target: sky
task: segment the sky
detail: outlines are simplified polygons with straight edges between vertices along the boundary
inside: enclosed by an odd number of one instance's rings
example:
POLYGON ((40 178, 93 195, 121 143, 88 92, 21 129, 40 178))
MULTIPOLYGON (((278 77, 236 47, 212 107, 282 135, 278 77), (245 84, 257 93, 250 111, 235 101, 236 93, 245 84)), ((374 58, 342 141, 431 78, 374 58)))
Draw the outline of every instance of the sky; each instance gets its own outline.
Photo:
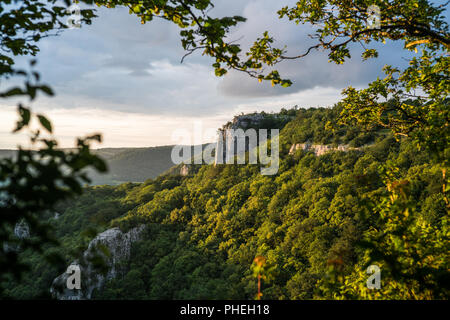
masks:
MULTIPOLYGON (((222 78, 215 77, 211 58, 197 53, 190 56, 181 64, 181 59, 184 54, 180 41, 178 27, 161 19, 142 25, 137 17, 129 14, 127 8, 99 8, 92 24, 64 31, 60 36, 46 38, 39 43, 41 50, 37 57, 38 63, 36 69, 41 73, 42 81, 51 86, 57 95, 53 97, 40 96, 30 104, 33 110, 47 115, 51 120, 55 129, 54 133, 61 147, 72 147, 77 136, 100 132, 103 136, 103 143, 95 148, 116 147, 145 147, 176 144, 181 141, 174 140, 174 132, 181 129, 191 130, 200 123, 204 129, 219 128, 237 114, 258 111, 274 112, 297 105, 301 107, 331 106, 340 100, 342 89, 350 85, 360 89, 382 74, 381 69, 384 64, 402 65, 406 54, 401 44, 389 43, 377 46, 381 49, 379 58, 363 62, 360 57, 361 49, 356 47, 351 60, 342 65, 328 63, 327 54, 315 51, 304 59, 280 63, 278 67, 282 77, 292 79, 293 85, 289 88, 271 87, 270 83, 260 83, 241 73, 232 71, 222 78)), ((277 10, 296 1, 250 0, 218 0, 211 14, 216 16, 231 15, 242 15, 248 20, 232 30, 230 39, 238 39, 244 49, 267 29, 275 38, 277 47, 286 45, 290 54, 303 52, 312 43, 308 36, 311 31, 310 27, 278 19, 277 10)), ((17 119, 15 101, 1 100, 0 105, 0 149, 14 149, 19 145, 28 146, 26 134, 10 134, 17 119)), ((26 65, 29 57, 19 58, 19 64, 26 65)), ((205 135, 202 141, 192 141, 192 143, 209 142, 211 138, 205 135)))

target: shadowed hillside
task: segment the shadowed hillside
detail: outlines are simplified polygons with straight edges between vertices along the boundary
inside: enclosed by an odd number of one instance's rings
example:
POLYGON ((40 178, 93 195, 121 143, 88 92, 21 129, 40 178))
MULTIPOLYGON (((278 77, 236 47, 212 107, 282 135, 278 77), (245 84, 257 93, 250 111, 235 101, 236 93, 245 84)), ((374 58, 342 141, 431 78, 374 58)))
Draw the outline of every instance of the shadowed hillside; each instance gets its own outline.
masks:
MULTIPOLYGON (((89 175, 92 180, 91 185, 115 185, 127 182, 143 182, 148 179, 153 179, 175 166, 171 159, 171 151, 174 146, 158 146, 146 148, 105 148, 94 150, 94 153, 98 155, 106 161, 108 168, 108 172, 104 173, 99 173, 89 169, 89 175)), ((0 150, 0 158, 12 157, 15 153, 15 150, 0 150)))
POLYGON ((99 149, 96 153, 107 161, 108 168, 108 172, 104 174, 100 174, 92 171, 88 174, 92 179, 92 185, 109 184, 114 185, 126 182, 142 182, 150 178, 154 178, 170 168, 174 165, 171 159, 171 151, 173 146, 157 146, 159 147, 141 148, 117 148, 99 149))

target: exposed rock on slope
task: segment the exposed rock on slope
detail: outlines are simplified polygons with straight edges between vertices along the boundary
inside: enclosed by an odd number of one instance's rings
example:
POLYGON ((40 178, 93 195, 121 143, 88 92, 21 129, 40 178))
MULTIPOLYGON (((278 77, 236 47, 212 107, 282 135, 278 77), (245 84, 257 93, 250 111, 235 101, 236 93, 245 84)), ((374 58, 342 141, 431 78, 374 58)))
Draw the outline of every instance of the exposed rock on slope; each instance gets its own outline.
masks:
POLYGON ((344 152, 352 150, 361 150, 361 148, 354 148, 350 147, 347 145, 340 145, 336 147, 334 147, 331 145, 325 145, 306 143, 299 144, 301 143, 297 144, 293 144, 289 150, 289 154, 292 155, 296 152, 294 151, 301 149, 305 151, 312 151, 316 156, 320 156, 328 152, 335 151, 344 151, 344 152))
MULTIPOLYGON (((255 114, 250 114, 235 116, 232 121, 224 125, 219 131, 219 136, 216 143, 216 151, 214 164, 222 164, 226 162, 228 156, 233 157, 237 155, 242 156, 245 152, 249 151, 249 145, 246 141, 245 146, 239 145, 236 142, 236 138, 233 131, 238 129, 247 130, 252 128, 255 129, 271 129, 280 128, 292 118, 287 115, 259 113, 253 113, 255 114), (234 148, 231 154, 227 155, 230 151, 227 147, 234 143, 234 148)), ((258 141, 256 141, 256 146, 258 145, 258 141)))
POLYGON ((82 261, 74 261, 70 265, 79 265, 81 272, 81 290, 71 290, 67 288, 67 280, 71 275, 67 273, 64 273, 54 279, 52 286, 50 290, 53 296, 60 300, 75 300, 90 299, 94 289, 101 288, 106 281, 116 277, 118 272, 118 263, 130 259, 131 246, 133 242, 140 240, 144 227, 143 225, 132 229, 128 232, 124 233, 118 228, 109 229, 97 235, 89 244, 88 248, 83 254, 82 261), (99 272, 98 268, 95 263, 100 256, 103 260, 106 273, 99 272))
POLYGON ((28 224, 24 221, 21 221, 15 225, 14 232, 15 236, 19 239, 25 239, 30 237, 30 232, 28 224))
POLYGON ((189 173, 189 167, 185 164, 181 167, 180 171, 180 175, 183 176, 187 176, 189 173))
POLYGON ((3 243, 3 250, 6 252, 17 252, 21 251, 20 240, 28 239, 30 236, 30 229, 28 224, 23 220, 22 220, 15 225, 14 232, 15 240, 17 241, 10 242, 6 241, 3 243), (17 242, 18 239, 19 242, 17 242))

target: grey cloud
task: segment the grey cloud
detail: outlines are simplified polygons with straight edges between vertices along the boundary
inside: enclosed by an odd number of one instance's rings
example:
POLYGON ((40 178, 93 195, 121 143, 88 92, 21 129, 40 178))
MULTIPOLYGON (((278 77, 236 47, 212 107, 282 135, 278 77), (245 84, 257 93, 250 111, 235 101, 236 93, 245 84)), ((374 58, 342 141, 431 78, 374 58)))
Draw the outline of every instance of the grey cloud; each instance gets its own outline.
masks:
MULTIPOLYGON (((226 96, 249 97, 284 95, 309 89, 319 86, 326 87, 343 88, 350 85, 357 86, 364 85, 382 75, 382 66, 388 62, 402 65, 402 60, 399 54, 398 45, 394 46, 390 44, 383 47, 379 58, 366 61, 361 60, 362 48, 358 45, 351 46, 352 58, 342 65, 338 65, 328 62, 327 54, 323 52, 313 51, 306 57, 301 59, 282 62, 275 67, 280 73, 283 78, 287 78, 293 81, 293 85, 287 89, 278 87, 272 88, 268 85, 262 85, 253 79, 233 71, 219 84, 218 90, 226 96)), ((271 35, 276 39, 275 46, 282 47, 286 44, 288 51, 287 55, 297 55, 304 52, 315 43, 308 35, 314 31, 310 26, 297 24, 285 20, 281 21, 275 12, 281 5, 269 5, 265 2, 250 2, 244 10, 247 22, 235 31, 232 36, 236 38, 244 36, 242 49, 248 48, 257 37, 265 30, 269 30, 271 35)), ((266 69, 267 73, 271 69, 266 69)))
POLYGON ((221 93, 227 96, 253 97, 256 96, 274 96, 288 94, 301 91, 319 86, 327 87, 342 88, 350 85, 357 86, 366 84, 381 75, 381 69, 384 63, 380 60, 375 60, 366 62, 362 62, 357 59, 352 60, 342 65, 337 65, 333 63, 329 63, 326 55, 322 53, 318 53, 300 60, 288 61, 279 64, 275 67, 280 73, 283 78, 287 78, 293 81, 293 85, 288 88, 284 88, 277 86, 272 89, 268 82, 260 84, 254 79, 250 78, 244 74, 238 74, 238 72, 233 72, 222 81, 218 88, 221 93))
MULTIPOLYGON (((117 9, 100 9, 91 26, 85 26, 79 30, 68 30, 59 37, 46 39, 42 43, 42 51, 39 57, 39 68, 43 74, 43 79, 54 87, 57 94, 55 98, 42 100, 44 105, 71 108, 77 107, 98 108, 153 114, 200 115, 217 113, 233 104, 248 102, 260 97, 275 97, 304 90, 318 86, 340 88, 350 84, 357 85, 375 78, 382 64, 394 60, 393 56, 385 56, 375 61, 362 64, 357 58, 341 67, 328 63, 325 54, 313 52, 307 59, 281 64, 277 67, 283 76, 291 78, 295 84, 290 88, 273 88, 267 83, 259 84, 243 74, 232 72, 223 78, 216 78, 210 65, 213 60, 198 53, 188 57, 184 64, 180 66, 180 60, 184 53, 181 47, 178 28, 169 22, 157 20, 142 26, 136 16, 129 15, 127 8, 117 9)), ((311 29, 297 26, 287 21, 280 21, 276 12, 283 4, 269 0, 248 1, 236 0, 221 0, 210 13, 217 16, 226 15, 244 15, 249 20, 234 29, 229 39, 240 39, 244 50, 265 30, 270 30, 280 45, 287 44, 292 53, 302 52, 311 43, 307 36, 311 29)))

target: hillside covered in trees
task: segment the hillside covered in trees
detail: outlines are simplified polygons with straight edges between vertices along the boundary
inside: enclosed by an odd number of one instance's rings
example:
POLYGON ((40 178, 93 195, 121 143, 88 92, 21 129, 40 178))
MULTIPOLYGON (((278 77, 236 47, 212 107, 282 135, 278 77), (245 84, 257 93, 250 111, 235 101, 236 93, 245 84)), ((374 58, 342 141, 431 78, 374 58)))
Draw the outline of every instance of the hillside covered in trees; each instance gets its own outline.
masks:
POLYGON ((53 279, 78 257, 97 233, 112 227, 120 227, 123 232, 137 226, 146 225, 142 241, 134 243, 129 261, 121 261, 118 275, 92 294, 94 299, 254 299, 257 292, 253 260, 258 256, 264 256, 267 263, 264 274, 262 299, 363 298, 394 299, 449 298, 448 224, 447 192, 441 163, 433 161, 409 138, 395 139, 390 131, 374 128, 369 131, 355 126, 338 125, 337 119, 343 107, 337 105, 332 108, 290 110, 296 116, 280 130, 280 169, 275 176, 262 176, 258 165, 197 165, 185 176, 177 175, 175 171, 141 183, 128 183, 115 186, 91 186, 77 199, 57 205, 59 216, 47 215, 48 221, 54 228, 61 247, 46 245, 44 252, 48 257, 60 252, 66 261, 50 265, 36 252, 25 252, 25 259, 32 267, 20 284, 11 278, 4 295, 15 298, 31 298, 48 295, 53 279), (356 148, 345 151, 332 151, 319 156, 301 149, 289 154, 292 145, 305 142, 337 146, 345 144, 356 148), (374 263, 382 269, 382 286, 380 290, 369 290, 366 286, 366 268, 374 263))

